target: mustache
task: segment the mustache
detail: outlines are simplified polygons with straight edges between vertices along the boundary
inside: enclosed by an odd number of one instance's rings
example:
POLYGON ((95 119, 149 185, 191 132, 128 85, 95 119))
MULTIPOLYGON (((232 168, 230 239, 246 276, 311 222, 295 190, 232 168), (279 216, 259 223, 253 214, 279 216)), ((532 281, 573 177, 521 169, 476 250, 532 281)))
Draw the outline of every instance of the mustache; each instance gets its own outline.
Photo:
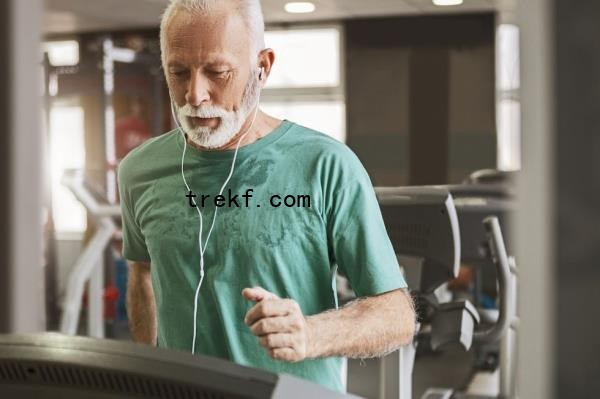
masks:
POLYGON ((197 107, 191 106, 188 102, 184 106, 179 109, 180 113, 184 116, 190 117, 207 118, 223 118, 228 117, 231 113, 219 107, 209 105, 205 105, 197 107))

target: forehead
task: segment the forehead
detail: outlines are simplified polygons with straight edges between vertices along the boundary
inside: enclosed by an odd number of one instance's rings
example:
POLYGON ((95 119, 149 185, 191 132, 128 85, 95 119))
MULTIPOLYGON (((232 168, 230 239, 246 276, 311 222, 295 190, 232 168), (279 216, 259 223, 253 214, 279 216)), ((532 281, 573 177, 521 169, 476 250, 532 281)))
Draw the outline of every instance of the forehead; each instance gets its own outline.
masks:
POLYGON ((223 60, 234 63, 240 63, 249 59, 249 37, 247 28, 242 18, 237 12, 222 8, 216 8, 209 13, 195 12, 188 12, 184 10, 176 10, 170 20, 166 30, 165 40, 165 50, 168 62, 203 63, 223 60))

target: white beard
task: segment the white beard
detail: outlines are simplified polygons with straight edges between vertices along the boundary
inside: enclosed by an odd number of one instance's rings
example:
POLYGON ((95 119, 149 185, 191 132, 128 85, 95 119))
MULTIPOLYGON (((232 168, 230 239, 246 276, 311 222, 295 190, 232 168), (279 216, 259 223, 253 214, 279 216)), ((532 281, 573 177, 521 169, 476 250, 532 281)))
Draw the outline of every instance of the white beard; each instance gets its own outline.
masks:
POLYGON ((199 146, 210 149, 219 148, 229 143, 239 132, 255 105, 258 106, 258 80, 256 76, 252 75, 245 88, 240 107, 237 111, 228 111, 220 107, 209 105, 203 105, 198 107, 194 107, 187 103, 184 106, 180 107, 175 103, 176 112, 183 129, 188 135, 191 141, 199 146), (219 125, 215 128, 202 126, 194 127, 188 117, 213 118, 219 118, 219 125))

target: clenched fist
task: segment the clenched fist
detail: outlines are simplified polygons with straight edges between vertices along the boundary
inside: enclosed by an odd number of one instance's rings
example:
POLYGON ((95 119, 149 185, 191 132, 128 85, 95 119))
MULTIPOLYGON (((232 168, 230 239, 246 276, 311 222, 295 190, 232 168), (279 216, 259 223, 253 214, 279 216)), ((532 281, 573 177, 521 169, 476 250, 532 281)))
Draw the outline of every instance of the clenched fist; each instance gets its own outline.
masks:
POLYGON ((266 349, 271 358, 289 362, 297 362, 308 358, 310 353, 310 328, 297 302, 291 299, 282 299, 258 286, 253 288, 245 288, 242 292, 243 298, 257 303, 246 313, 244 323, 249 326, 253 334, 258 337, 260 345, 266 349))

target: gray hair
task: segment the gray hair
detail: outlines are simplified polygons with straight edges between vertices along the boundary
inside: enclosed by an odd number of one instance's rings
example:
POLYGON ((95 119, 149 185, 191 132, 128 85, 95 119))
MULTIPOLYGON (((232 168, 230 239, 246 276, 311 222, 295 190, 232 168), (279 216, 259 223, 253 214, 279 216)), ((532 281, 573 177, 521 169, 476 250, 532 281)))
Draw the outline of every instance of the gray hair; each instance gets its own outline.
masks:
MULTIPOLYGON (((260 0, 225 0, 233 4, 233 9, 239 13, 243 19, 247 27, 250 39, 250 52, 251 62, 255 61, 258 54, 265 46, 264 37, 264 20, 260 0)), ((161 56, 163 67, 165 66, 166 31, 170 21, 177 10, 183 10, 189 13, 198 12, 210 12, 211 7, 219 3, 223 3, 224 0, 170 0, 170 3, 165 10, 162 16, 160 27, 160 34, 161 56)))

